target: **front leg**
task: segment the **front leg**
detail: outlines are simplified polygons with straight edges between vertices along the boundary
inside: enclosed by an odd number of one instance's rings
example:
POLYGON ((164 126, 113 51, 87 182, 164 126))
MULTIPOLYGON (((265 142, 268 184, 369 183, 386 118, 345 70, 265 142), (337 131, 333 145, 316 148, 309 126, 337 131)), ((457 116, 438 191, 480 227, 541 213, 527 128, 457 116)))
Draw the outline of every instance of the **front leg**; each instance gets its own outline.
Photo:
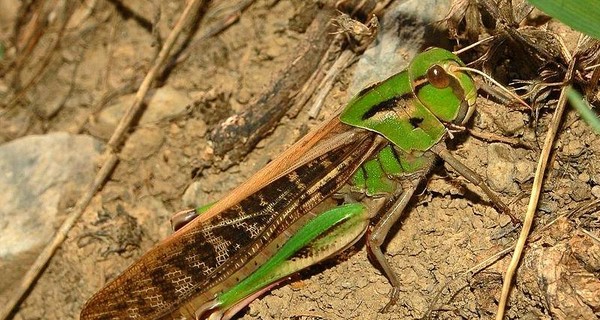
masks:
POLYGON ((520 224, 520 220, 512 214, 511 210, 508 207, 489 187, 481 176, 471 169, 469 168, 452 155, 442 144, 438 144, 430 149, 439 156, 460 174, 472 183, 482 189, 482 190, 492 201, 501 212, 510 216, 513 224, 516 225, 520 224))
POLYGON ((180 211, 172 215, 170 220, 173 233, 180 229, 211 208, 214 202, 208 204, 198 207, 194 209, 188 209, 180 211))

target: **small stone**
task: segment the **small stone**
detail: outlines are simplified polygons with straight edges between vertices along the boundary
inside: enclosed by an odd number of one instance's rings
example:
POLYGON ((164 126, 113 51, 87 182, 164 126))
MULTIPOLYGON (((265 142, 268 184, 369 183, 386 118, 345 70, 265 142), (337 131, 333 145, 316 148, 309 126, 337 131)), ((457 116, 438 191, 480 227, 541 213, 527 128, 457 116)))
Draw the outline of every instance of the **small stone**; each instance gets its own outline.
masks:
POLYGON ((595 185, 597 186, 592 187, 591 191, 592 195, 598 199, 600 199, 600 185, 595 185))
POLYGON ((356 285, 359 288, 364 288, 368 286, 369 282, 365 277, 361 277, 357 280, 356 285))
POLYGON ((189 134, 196 138, 201 138, 205 136, 207 132, 207 126, 206 122, 200 119, 191 119, 187 121, 186 120, 185 129, 186 134, 189 134))
POLYGON ((176 135, 181 132, 181 128, 177 125, 178 124, 172 123, 169 128, 169 133, 172 135, 176 135))
POLYGON ((249 306, 249 308, 248 315, 252 317, 257 317, 259 314, 259 310, 256 306, 258 305, 251 303, 249 306))
POLYGON ((486 171, 487 177, 489 181, 490 187, 497 191, 502 192, 510 191, 515 192, 517 191, 517 187, 514 181, 514 175, 516 168, 513 154, 511 148, 504 144, 497 143, 489 144, 488 151, 488 156, 489 162, 486 171))
POLYGON ((571 140, 568 144, 564 145, 563 150, 562 150, 565 155, 575 157, 580 155, 584 150, 585 146, 583 142, 579 140, 571 140))
POLYGON ((508 134, 513 134, 519 131, 525 127, 524 115, 520 112, 515 111, 509 112, 497 119, 496 123, 500 128, 504 132, 508 134))
POLYGON ((575 201, 579 202, 584 200, 589 199, 591 191, 589 185, 586 183, 579 181, 575 180, 577 181, 573 181, 573 185, 572 189, 573 189, 569 194, 570 197, 575 201))
POLYGON ((201 159, 207 161, 211 160, 214 156, 214 150, 211 146, 207 146, 203 151, 200 156, 201 159))
POLYGON ((160 148, 164 141, 164 137, 160 129, 155 127, 142 127, 133 132, 127 141, 124 147, 121 155, 123 159, 144 159, 156 153, 160 148))
MULTIPOLYGON (((521 183, 527 181, 533 177, 536 168, 536 164, 532 161, 522 160, 516 163, 515 174, 514 172, 515 178, 515 180, 521 183)), ((525 157, 518 157, 522 159, 525 157)))
POLYGON ((499 217, 499 221, 498 223, 501 227, 505 227, 506 226, 510 223, 512 223, 511 217, 509 215, 505 214, 501 214, 499 217))
POLYGON ((585 173, 581 173, 578 177, 578 179, 582 182, 587 183, 590 179, 590 175, 584 172, 585 173))

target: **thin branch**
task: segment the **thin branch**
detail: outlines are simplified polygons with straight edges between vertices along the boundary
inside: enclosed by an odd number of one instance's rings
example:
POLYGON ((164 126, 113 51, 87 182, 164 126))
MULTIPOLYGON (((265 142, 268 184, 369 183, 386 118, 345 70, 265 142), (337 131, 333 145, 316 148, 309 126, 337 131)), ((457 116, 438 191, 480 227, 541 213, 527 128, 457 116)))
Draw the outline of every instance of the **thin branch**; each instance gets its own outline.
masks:
MULTIPOLYGON (((503 320, 506 307, 514 275, 519 263, 532 226, 539 198, 541 193, 544 175, 552 148, 561 122, 562 116, 566 107, 567 97, 567 87, 562 89, 557 108, 553 116, 550 128, 546 135, 545 141, 539 158, 535 176, 528 206, 522 229, 510 263, 505 274, 501 296, 496 316, 496 320, 503 320)), ((570 63, 568 71, 565 77, 565 81, 569 82, 572 77, 575 64, 575 60, 573 58, 570 63)))

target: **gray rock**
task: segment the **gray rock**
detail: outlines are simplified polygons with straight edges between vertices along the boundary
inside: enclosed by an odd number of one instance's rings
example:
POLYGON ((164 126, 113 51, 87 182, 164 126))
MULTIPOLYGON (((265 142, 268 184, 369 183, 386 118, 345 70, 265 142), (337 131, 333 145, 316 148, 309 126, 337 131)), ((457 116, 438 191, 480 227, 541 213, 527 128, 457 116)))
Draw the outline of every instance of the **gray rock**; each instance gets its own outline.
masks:
POLYGON ((380 22, 381 27, 376 39, 361 57, 357 65, 355 75, 348 91, 352 96, 370 84, 384 79, 406 68, 408 64, 414 56, 428 46, 442 45, 434 42, 446 37, 435 37, 435 23, 443 19, 448 12, 450 5, 450 0, 428 0, 424 1, 397 1, 389 8, 385 10, 385 14, 380 22))
MULTIPOLYGON (((35 255, 33 251, 42 247, 50 240, 60 222, 59 206, 62 196, 73 196, 73 191, 81 191, 93 180, 97 167, 97 160, 103 146, 101 142, 89 136, 63 133, 51 133, 53 134, 28 136, 0 146, 0 202, 0 260, 0 272, 6 271, 12 261, 29 262, 35 255), (28 255, 27 259, 22 255, 28 255)), ((0 283, 1 288, 6 283, 0 283)))

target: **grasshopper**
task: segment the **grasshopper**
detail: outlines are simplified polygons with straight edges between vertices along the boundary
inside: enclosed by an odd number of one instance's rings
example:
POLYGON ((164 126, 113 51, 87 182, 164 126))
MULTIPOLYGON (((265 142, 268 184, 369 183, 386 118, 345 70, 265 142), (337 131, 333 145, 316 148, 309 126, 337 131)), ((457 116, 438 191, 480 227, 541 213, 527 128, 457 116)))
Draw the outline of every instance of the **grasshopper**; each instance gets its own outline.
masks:
POLYGON ((392 286, 388 307, 396 302, 401 284, 380 248, 389 230, 400 217, 419 184, 425 179, 438 157, 483 190, 503 212, 509 210, 483 181, 481 177, 454 158, 445 147, 444 141, 450 134, 448 127, 465 124, 473 113, 477 94, 475 83, 461 60, 454 53, 438 48, 432 48, 417 55, 405 70, 364 89, 353 98, 342 111, 322 124, 222 200, 207 206, 183 212, 175 216, 175 224, 179 230, 153 248, 89 300, 81 311, 81 319, 228 319, 258 296, 267 291, 290 275, 319 262, 349 247, 366 234, 366 244, 392 286))

